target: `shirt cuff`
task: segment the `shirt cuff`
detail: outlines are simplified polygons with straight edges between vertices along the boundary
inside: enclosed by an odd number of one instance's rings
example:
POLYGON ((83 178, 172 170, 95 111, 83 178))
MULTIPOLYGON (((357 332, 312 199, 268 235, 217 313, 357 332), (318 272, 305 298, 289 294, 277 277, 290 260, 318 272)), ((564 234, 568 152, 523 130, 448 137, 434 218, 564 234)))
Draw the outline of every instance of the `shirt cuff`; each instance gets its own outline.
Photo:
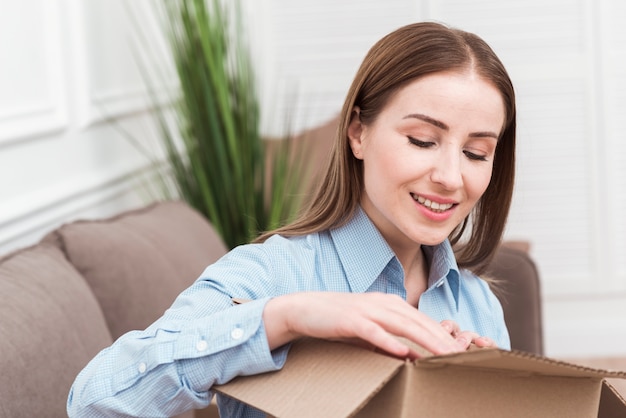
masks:
POLYGON ((213 315, 208 319, 207 329, 202 332, 196 332, 181 336, 176 346, 175 359, 180 360, 179 371, 192 389, 198 392, 209 390, 213 384, 224 384, 239 375, 252 375, 281 369, 285 363, 289 345, 285 346, 271 352, 268 344, 262 317, 264 308, 270 297, 237 305, 213 315))

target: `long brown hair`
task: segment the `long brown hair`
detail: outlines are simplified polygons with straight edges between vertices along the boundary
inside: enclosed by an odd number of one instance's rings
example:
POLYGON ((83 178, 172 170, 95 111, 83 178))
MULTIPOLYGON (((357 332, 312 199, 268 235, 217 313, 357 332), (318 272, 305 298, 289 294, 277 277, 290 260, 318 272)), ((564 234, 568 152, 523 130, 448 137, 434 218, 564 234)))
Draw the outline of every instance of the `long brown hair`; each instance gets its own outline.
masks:
POLYGON ((360 201, 364 187, 362 161, 353 157, 350 150, 347 132, 353 110, 358 105, 362 123, 366 125, 373 122, 394 94, 403 87, 416 79, 432 73, 448 71, 474 71, 485 80, 493 84, 501 93, 505 107, 506 121, 496 148, 491 181, 483 195, 464 222, 452 231, 449 237, 450 241, 455 247, 458 265, 480 274, 491 259, 502 237, 512 199, 515 164, 516 114, 514 90, 510 79, 503 65, 491 48, 476 35, 436 23, 427 22, 412 24, 402 27, 384 37, 369 50, 356 75, 344 102, 328 167, 309 205, 293 223, 261 235, 255 242, 262 242, 274 233, 288 236, 303 235, 340 226, 351 217, 360 201), (460 239, 469 234, 468 239, 460 239))

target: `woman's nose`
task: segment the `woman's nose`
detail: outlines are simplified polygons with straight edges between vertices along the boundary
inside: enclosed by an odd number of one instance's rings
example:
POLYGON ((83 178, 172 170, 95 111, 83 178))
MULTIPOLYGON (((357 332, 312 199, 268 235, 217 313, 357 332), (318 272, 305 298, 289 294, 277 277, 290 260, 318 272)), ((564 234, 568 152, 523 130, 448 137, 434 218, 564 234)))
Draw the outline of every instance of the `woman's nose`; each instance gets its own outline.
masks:
POLYGON ((431 171, 431 181, 440 185, 447 190, 455 190, 461 188, 463 184, 463 180, 461 170, 461 158, 453 152, 443 152, 431 171))

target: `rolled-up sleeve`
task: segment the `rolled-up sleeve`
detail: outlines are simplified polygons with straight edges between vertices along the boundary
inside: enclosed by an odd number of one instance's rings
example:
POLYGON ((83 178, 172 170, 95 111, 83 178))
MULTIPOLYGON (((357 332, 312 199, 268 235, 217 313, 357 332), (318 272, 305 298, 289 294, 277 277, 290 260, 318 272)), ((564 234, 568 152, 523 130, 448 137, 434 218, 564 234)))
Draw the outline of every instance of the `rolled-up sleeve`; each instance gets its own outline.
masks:
MULTIPOLYGON (((98 354, 77 377, 68 397, 68 413, 70 417, 144 416, 157 417, 174 415, 186 410, 207 407, 212 396, 211 389, 213 385, 227 382, 236 376, 254 374, 281 369, 286 359, 287 346, 270 352, 263 322, 263 309, 272 296, 272 267, 258 254, 251 258, 248 254, 236 269, 228 267, 236 260, 232 256, 207 268, 200 279, 178 297, 170 309, 158 320, 145 330, 130 332, 120 337, 115 343, 98 354), (245 304, 234 305, 231 298, 237 296, 255 299, 245 304), (227 277, 221 277, 225 271, 229 272, 227 277)), ((244 250, 255 254, 259 251, 253 248, 244 250)))

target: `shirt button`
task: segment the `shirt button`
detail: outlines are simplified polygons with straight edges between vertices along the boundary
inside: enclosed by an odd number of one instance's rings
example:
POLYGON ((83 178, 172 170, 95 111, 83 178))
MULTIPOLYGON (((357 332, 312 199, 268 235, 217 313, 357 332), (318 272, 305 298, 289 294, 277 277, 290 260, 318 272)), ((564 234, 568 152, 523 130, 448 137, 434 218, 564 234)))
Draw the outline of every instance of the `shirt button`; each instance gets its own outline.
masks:
POLYGON ((443 280, 439 282, 438 282, 436 286, 437 287, 439 288, 440 287, 444 285, 444 281, 443 280))
POLYGON ((196 345, 196 349, 199 351, 204 351, 208 348, 208 344, 207 341, 203 340, 199 340, 196 345))
POLYGON ((231 331, 231 338, 235 339, 233 340, 238 340, 242 338, 244 334, 244 330, 240 328, 236 328, 231 331))
POLYGON ((138 369, 139 373, 145 373, 147 369, 147 367, 146 363, 143 362, 139 364, 138 369))

